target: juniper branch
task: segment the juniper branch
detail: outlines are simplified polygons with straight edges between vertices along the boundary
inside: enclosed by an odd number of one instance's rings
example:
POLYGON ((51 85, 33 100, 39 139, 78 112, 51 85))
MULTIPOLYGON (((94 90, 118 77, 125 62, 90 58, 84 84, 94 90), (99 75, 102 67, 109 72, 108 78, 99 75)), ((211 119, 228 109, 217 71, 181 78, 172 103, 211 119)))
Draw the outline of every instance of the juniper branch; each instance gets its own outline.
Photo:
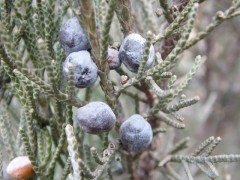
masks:
MULTIPOLYGON (((84 158, 85 156, 84 160, 86 161, 84 161, 88 166, 91 171, 92 168, 92 164, 93 164, 91 160, 92 160, 91 157, 91 149, 90 151, 91 147, 89 145, 85 144, 83 146, 84 154, 84 158)), ((83 160, 83 155, 82 158, 83 160)))
POLYGON ((91 153, 95 161, 96 162, 101 165, 105 164, 104 163, 98 153, 96 149, 97 148, 92 147, 91 149, 91 153))
POLYGON ((181 109, 186 107, 191 106, 197 103, 200 99, 198 96, 185 100, 179 101, 179 102, 169 107, 168 107, 164 110, 163 111, 167 113, 179 111, 181 109))
MULTIPOLYGON (((80 18, 82 23, 84 26, 87 32, 90 43, 92 48, 92 52, 93 58, 97 65, 99 69, 99 76, 101 80, 100 83, 101 87, 104 92, 107 102, 114 111, 116 112, 116 101, 117 101, 116 97, 114 93, 114 88, 112 82, 109 80, 108 75, 109 70, 106 63, 103 67, 100 62, 101 62, 100 47, 98 39, 98 33, 97 31, 94 16, 95 18, 93 7, 91 1, 87 1, 81 0, 81 9, 80 7, 81 13, 80 18)), ((111 21, 110 21, 106 23, 111 23, 111 21)), ((110 30, 105 29, 107 30, 106 32, 110 30)), ((109 15, 111 15, 112 11, 109 15)))
POLYGON ((9 154, 7 155, 9 155, 9 159, 12 159, 14 156, 13 152, 14 150, 12 146, 13 145, 10 141, 10 135, 6 127, 5 121, 8 121, 1 116, 0 117, 0 134, 2 138, 1 138, 3 141, 4 145, 6 149, 9 154))
POLYGON ((84 176, 85 177, 89 179, 91 179, 95 178, 95 176, 91 171, 87 165, 79 158, 78 161, 78 163, 82 170, 82 172, 84 176))
POLYGON ((188 180, 193 180, 192 173, 191 175, 190 169, 186 161, 182 161, 183 166, 187 176, 188 180))
POLYGON ((68 95, 69 98, 72 99, 74 98, 75 94, 74 78, 74 67, 71 63, 68 67, 69 72, 68 77, 67 91, 68 95))
POLYGON ((109 6, 105 19, 105 21, 102 27, 103 27, 103 30, 102 30, 100 42, 101 46, 101 61, 100 63, 102 67, 105 67, 107 63, 107 52, 109 39, 109 35, 111 24, 113 19, 114 13, 116 2, 115 0, 110 0, 109 5, 109 6))
POLYGON ((33 109, 29 109, 29 105, 28 107, 25 103, 23 106, 24 106, 24 111, 26 120, 27 128, 27 132, 29 139, 30 144, 33 156, 36 156, 37 148, 36 132, 35 131, 33 125, 33 119, 32 117, 33 109))
POLYGON ((235 11, 237 10, 240 5, 240 2, 238 1, 230 7, 230 8, 223 12, 220 11, 216 13, 216 15, 212 18, 212 22, 202 31, 200 32, 192 39, 185 45, 183 50, 187 49, 191 47, 201 40, 203 39, 218 26, 226 20, 236 16, 240 14, 238 13, 234 15, 235 11))
MULTIPOLYGON (((164 32, 159 34, 154 37, 153 44, 154 44, 159 41, 160 41, 165 38, 172 34, 173 32, 185 18, 187 16, 191 9, 193 5, 194 0, 191 0, 184 9, 179 16, 178 15, 176 19, 174 19, 174 20, 165 30, 164 32)), ((164 1, 166 0, 162 0, 160 1, 164 1)))
POLYGON ((92 54, 96 63, 99 65, 100 53, 99 36, 97 31, 94 17, 95 17, 93 6, 91 1, 80 0, 81 5, 80 8, 80 13, 81 11, 80 18, 81 23, 85 29, 89 40, 92 48, 92 54))
POLYGON ((214 179, 219 176, 219 174, 217 170, 211 162, 206 162, 205 164, 201 164, 197 163, 196 164, 200 169, 202 171, 209 177, 214 179))
POLYGON ((148 76, 153 76, 151 75, 155 74, 160 71, 161 73, 163 69, 164 70, 163 72, 167 70, 168 70, 170 64, 171 66, 175 63, 177 55, 182 52, 182 49, 185 45, 187 41, 194 23, 195 15, 196 17, 196 12, 198 7, 198 3, 194 3, 190 13, 188 22, 187 23, 185 31, 183 33, 181 38, 178 42, 176 46, 173 50, 162 63, 159 64, 148 70, 140 77, 136 77, 136 76, 128 80, 129 81, 120 88, 118 93, 119 93, 125 89, 139 82, 144 79, 148 76))
POLYGON ((117 16, 122 28, 122 33, 123 31, 124 36, 126 36, 134 31, 133 28, 133 18, 131 12, 131 4, 130 0, 118 0, 116 6, 116 12, 117 16))
POLYGON ((44 156, 44 152, 43 137, 43 133, 41 129, 40 131, 37 135, 37 153, 39 157, 38 157, 41 163, 43 162, 44 156))
POLYGON ((137 76, 139 76, 139 77, 143 75, 141 74, 143 74, 145 70, 145 66, 148 60, 149 56, 150 49, 151 43, 151 39, 152 33, 153 32, 149 31, 147 33, 147 38, 145 44, 144 53, 143 51, 142 59, 140 65, 138 69, 137 76))
POLYGON ((214 141, 214 137, 212 136, 210 137, 200 144, 194 152, 189 155, 191 156, 196 156, 200 154, 204 149, 214 141))
POLYGON ((45 30, 44 32, 45 26, 45 22, 44 24, 45 20, 44 15, 43 6, 45 2, 42 2, 42 0, 36 0, 37 4, 37 12, 39 19, 39 28, 40 28, 43 30, 39 32, 41 32, 41 36, 42 38, 45 37, 45 30))
POLYGON ((24 19, 23 18, 22 16, 21 9, 20 8, 24 0, 20 0, 18 1, 13 4, 13 8, 17 18, 20 20, 24 19))
POLYGON ((55 152, 49 164, 49 167, 47 169, 47 173, 46 171, 47 176, 51 176, 52 172, 53 174, 54 169, 56 166, 57 161, 60 156, 60 154, 63 148, 65 141, 65 126, 67 125, 63 124, 62 127, 62 129, 60 137, 58 144, 58 145, 55 150, 55 152))
POLYGON ((14 147, 14 138, 11 134, 11 133, 13 129, 13 127, 11 123, 9 113, 8 114, 9 110, 6 103, 4 102, 3 101, 2 116, 2 120, 5 125, 4 124, 5 129, 7 132, 9 138, 9 142, 7 141, 5 142, 10 143, 11 149, 14 156, 16 156, 16 149, 14 147))
POLYGON ((99 178, 102 173, 107 167, 110 160, 112 156, 115 152, 115 145, 112 143, 111 142, 108 146, 108 148, 103 151, 103 155, 102 160, 104 163, 103 165, 98 165, 93 173, 95 177, 94 180, 95 178, 95 180, 99 178))
POLYGON ((157 128, 153 129, 153 136, 155 136, 160 133, 165 133, 167 130, 164 128, 157 128))
POLYGON ((183 160, 189 163, 204 163, 208 162, 215 163, 232 162, 239 162, 240 160, 240 155, 236 154, 231 154, 229 155, 225 154, 221 154, 223 155, 219 155, 204 157, 200 156, 196 157, 190 156, 186 156, 178 155, 172 156, 170 161, 173 162, 181 162, 183 160))
POLYGON ((32 31, 31 28, 30 22, 27 21, 27 19, 25 20, 23 20, 22 25, 23 30, 23 34, 22 37, 26 46, 27 51, 32 63, 33 63, 35 67, 39 67, 40 64, 41 66, 41 61, 39 61, 39 55, 37 47, 37 37, 38 37, 35 32, 32 31))
POLYGON ((15 67, 16 67, 14 60, 15 60, 17 56, 15 52, 15 50, 13 46, 13 43, 11 43, 11 39, 10 32, 8 32, 6 27, 0 22, 0 45, 1 43, 0 49, 0 53, 3 60, 11 69, 15 67))
POLYGON ((68 175, 70 172, 71 162, 70 158, 68 158, 64 167, 60 180, 66 180, 68 175))
POLYGON ((66 123, 71 124, 72 126, 73 122, 72 115, 73 114, 72 110, 72 106, 70 105, 66 105, 66 123))
POLYGON ((46 93, 48 96, 53 97, 57 100, 60 101, 65 101, 65 102, 73 105, 77 107, 80 107, 84 105, 86 103, 81 101, 77 98, 71 99, 69 99, 67 94, 64 93, 59 90, 58 89, 56 94, 55 94, 49 85, 44 83, 44 81, 38 78, 34 75, 31 75, 27 77, 20 72, 16 69, 13 72, 18 78, 19 79, 25 83, 31 84, 32 86, 42 92, 46 93), (33 80, 31 80, 27 78, 31 78, 33 80), (36 80, 38 81, 33 81, 36 80))
POLYGON ((160 75, 157 74, 153 76, 158 77, 161 79, 167 79, 172 77, 173 76, 172 72, 164 72, 163 73, 159 73, 160 75))
POLYGON ((163 98, 168 97, 173 95, 173 91, 172 90, 166 91, 162 90, 156 83, 151 76, 148 76, 145 81, 146 81, 146 82, 150 88, 154 91, 154 93, 160 97, 161 98, 163 98))
POLYGON ((53 34, 54 20, 54 8, 55 4, 54 1, 48 0, 50 1, 46 1, 44 8, 44 14, 45 18, 44 16, 45 24, 45 37, 47 48, 49 52, 50 57, 53 58, 54 58, 53 42, 52 39, 53 34))
POLYGON ((73 169, 73 173, 74 179, 80 179, 81 175, 81 171, 79 163, 80 158, 79 156, 77 144, 77 141, 74 135, 73 128, 71 125, 66 125, 65 130, 67 138, 68 146, 69 158, 70 156, 71 164, 73 169))
POLYGON ((195 74, 203 62, 201 58, 201 56, 197 56, 195 59, 195 61, 191 69, 184 79, 182 83, 178 86, 176 88, 174 92, 173 98, 180 94, 188 84, 189 82, 195 74))
POLYGON ((45 168, 50 160, 52 153, 51 154, 52 146, 52 141, 51 136, 47 128, 45 130, 44 128, 43 134, 45 138, 45 146, 44 151, 45 149, 44 158, 41 164, 41 169, 45 168))
POLYGON ((177 129, 181 129, 185 128, 185 124, 181 123, 182 122, 178 122, 174 120, 173 120, 167 116, 167 115, 162 112, 157 112, 159 113, 155 116, 157 117, 162 121, 169 125, 170 126, 177 128, 177 129))
POLYGON ((104 17, 106 20, 106 2, 103 0, 101 0, 98 4, 98 16, 99 24, 100 32, 102 32, 102 28, 105 27, 103 25, 104 21, 104 17))
POLYGON ((56 83, 56 74, 54 74, 54 73, 51 61, 52 61, 51 57, 51 53, 49 48, 48 50, 46 47, 46 44, 44 40, 43 39, 39 39, 37 43, 38 43, 38 51, 39 49, 41 59, 44 63, 48 76, 49 82, 54 92, 55 93, 59 92, 58 91, 56 83))
POLYGON ((32 152, 31 149, 29 142, 28 137, 26 134, 24 129, 22 128, 20 128, 19 131, 21 135, 21 138, 23 142, 25 150, 33 166, 33 168, 36 174, 40 177, 42 177, 42 173, 40 168, 39 167, 35 157, 34 157, 32 152))
POLYGON ((167 0, 159 0, 159 2, 162 8, 164 13, 163 13, 165 17, 168 22, 172 22, 173 20, 173 18, 170 12, 170 10, 169 1, 167 0))

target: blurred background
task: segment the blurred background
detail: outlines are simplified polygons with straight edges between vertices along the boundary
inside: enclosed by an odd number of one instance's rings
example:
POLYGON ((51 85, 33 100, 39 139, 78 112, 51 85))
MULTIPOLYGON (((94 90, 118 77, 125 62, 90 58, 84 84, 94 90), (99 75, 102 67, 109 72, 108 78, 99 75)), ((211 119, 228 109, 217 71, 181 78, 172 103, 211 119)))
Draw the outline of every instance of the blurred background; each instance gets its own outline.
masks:
MULTIPOLYGON (((189 93, 195 93, 200 96, 201 99, 199 104, 190 108, 184 113, 189 121, 189 126, 193 128, 194 132, 189 132, 190 137, 195 138, 195 142, 200 142, 210 136, 220 136, 223 140, 214 152, 231 154, 240 152, 240 141, 239 137, 240 129, 240 60, 240 33, 239 29, 240 25, 240 17, 237 17, 225 22, 218 27, 204 40, 200 42, 194 47, 190 49, 191 53, 197 54, 206 55, 207 59, 197 76, 193 80, 189 90, 188 88, 189 93)), ((206 1, 200 8, 198 21, 196 25, 196 31, 204 28, 209 22, 214 14, 219 10, 225 10, 232 3, 228 0, 223 0, 221 1, 206 1)), ((232 175, 232 180, 239 179, 240 174, 239 173, 240 164, 238 163, 225 165, 223 172, 228 172, 232 175)), ((222 178, 227 180, 230 176, 226 173, 222 178)))

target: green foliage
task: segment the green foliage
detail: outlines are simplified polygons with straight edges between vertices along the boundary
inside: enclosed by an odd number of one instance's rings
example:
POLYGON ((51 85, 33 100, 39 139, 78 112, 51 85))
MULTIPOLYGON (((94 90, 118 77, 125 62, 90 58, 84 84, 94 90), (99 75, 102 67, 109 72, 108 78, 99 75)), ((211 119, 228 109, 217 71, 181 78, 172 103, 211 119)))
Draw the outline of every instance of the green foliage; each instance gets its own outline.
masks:
MULTIPOLYGON (((168 25, 164 30, 146 28, 146 44, 139 69, 137 74, 129 75, 122 67, 114 71, 126 80, 120 83, 118 75, 112 75, 107 62, 108 52, 108 47, 116 45, 115 35, 112 31, 114 22, 118 24, 121 39, 131 33, 136 31, 134 25, 131 2, 127 0, 91 1, 81 0, 77 1, 29 0, 24 1, 0 0, 0 58, 1 62, 0 71, 0 144, 0 171, 5 171, 2 167, 3 161, 8 162, 18 155, 28 155, 38 179, 113 179, 117 176, 123 178, 139 179, 140 164, 147 162, 154 164, 148 172, 157 170, 170 179, 178 179, 182 177, 171 167, 171 162, 181 164, 189 180, 194 179, 188 165, 194 164, 204 173, 211 178, 216 178, 219 174, 215 166, 216 163, 223 163, 240 161, 240 155, 210 155, 222 139, 210 137, 191 153, 186 152, 186 156, 178 153, 187 148, 190 138, 185 138, 176 143, 170 150, 166 150, 161 156, 154 146, 159 137, 164 135, 171 128, 181 129, 189 127, 183 122, 184 118, 177 112, 184 108, 194 105, 201 99, 197 96, 189 98, 182 94, 204 60, 200 55, 196 57, 190 70, 183 79, 178 79, 173 70, 177 65, 182 53, 204 38, 219 25, 223 22, 239 15, 240 0, 233 0, 231 6, 226 10, 217 12, 208 26, 189 40, 190 34, 194 26, 199 5, 204 1, 192 0, 185 0, 178 4, 171 3, 167 0, 159 0, 158 6, 162 8, 163 13, 162 20, 167 21, 168 25), (74 66, 69 66, 69 76, 67 82, 62 76, 62 63, 67 55, 60 46, 58 38, 59 30, 65 19, 75 15, 84 29, 91 45, 91 55, 98 68, 99 82, 95 86, 85 89, 76 89, 74 85, 74 66), (154 137, 151 147, 140 153, 133 153, 125 150, 118 138, 119 128, 125 118, 124 111, 128 108, 121 105, 123 95, 133 99, 136 113, 143 115, 152 126, 154 137), (112 131, 99 135, 90 135, 81 130, 76 123, 74 115, 75 109, 81 107, 94 99, 105 101, 113 110, 117 118, 116 126, 112 131), (156 55, 157 60, 154 66, 148 70, 144 68, 147 61, 151 43, 157 48, 159 42, 165 42, 168 38, 172 38, 176 41, 165 58, 159 51, 156 55), (178 5, 178 11, 174 12, 174 7, 178 5), (140 108, 142 103, 148 108, 140 108), (115 164, 123 166, 116 169, 115 164)), ((144 10, 146 16, 155 17, 154 13, 144 7, 149 5, 147 1, 141 0, 140 4, 144 10)), ((151 27, 158 27, 157 23, 152 19, 146 18, 151 27)), ((151 178, 149 176, 140 178, 151 178)))

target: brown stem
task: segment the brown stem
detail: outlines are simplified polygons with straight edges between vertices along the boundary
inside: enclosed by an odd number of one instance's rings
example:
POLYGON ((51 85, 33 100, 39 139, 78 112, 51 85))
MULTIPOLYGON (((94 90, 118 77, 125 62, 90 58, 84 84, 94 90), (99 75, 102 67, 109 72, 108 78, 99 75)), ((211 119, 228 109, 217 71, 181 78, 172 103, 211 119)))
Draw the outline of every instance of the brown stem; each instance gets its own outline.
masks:
POLYGON ((98 34, 95 22, 95 18, 94 11, 92 3, 92 1, 81 0, 81 4, 79 14, 80 20, 86 31, 92 48, 92 52, 94 59, 97 64, 100 64, 100 47, 99 42, 98 40, 100 39, 98 34))
POLYGON ((116 4, 116 12, 117 16, 122 28, 122 33, 123 31, 124 36, 126 36, 131 33, 134 32, 133 27, 133 17, 131 13, 131 4, 130 0, 118 0, 116 4))
MULTIPOLYGON (((165 39, 161 42, 159 47, 158 50, 161 55, 163 60, 168 56, 175 47, 178 41, 181 37, 181 34, 179 33, 175 34, 174 34, 169 37, 165 39)), ((179 3, 174 5, 170 8, 172 12, 173 10, 174 12, 174 8, 175 9, 180 13, 184 8, 187 4, 189 0, 182 0, 184 1, 177 2, 179 3)), ((186 18, 185 22, 187 20, 186 18)))
POLYGON ((101 87, 105 95, 107 102, 114 111, 117 117, 118 117, 117 111, 116 110, 117 98, 114 93, 114 88, 112 83, 109 79, 108 76, 109 72, 109 68, 107 63, 103 63, 101 66, 100 60, 101 62, 100 51, 99 37, 95 22, 95 18, 94 11, 92 3, 92 1, 81 0, 80 12, 79 16, 82 23, 86 31, 92 48, 91 53, 92 51, 93 58, 97 65, 99 70, 100 84, 101 87))
POLYGON ((137 178, 134 166, 133 157, 131 153, 129 152, 127 156, 127 163, 128 171, 131 177, 129 178, 132 180, 138 180, 138 178, 137 178))
POLYGON ((154 100, 153 95, 149 90, 149 88, 147 84, 143 81, 141 81, 141 86, 140 87, 142 92, 144 92, 147 98, 148 104, 150 107, 150 108, 153 107, 154 103, 154 100))

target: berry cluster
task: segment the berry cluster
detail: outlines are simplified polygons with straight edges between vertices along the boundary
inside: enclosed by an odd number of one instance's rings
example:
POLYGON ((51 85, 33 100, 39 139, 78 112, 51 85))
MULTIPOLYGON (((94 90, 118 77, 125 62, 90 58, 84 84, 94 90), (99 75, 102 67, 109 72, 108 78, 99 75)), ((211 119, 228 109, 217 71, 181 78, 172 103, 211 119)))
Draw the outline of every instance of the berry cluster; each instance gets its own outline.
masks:
MULTIPOLYGON (((69 67, 71 64, 74 68, 74 83, 76 87, 81 88, 91 87, 96 81, 98 77, 98 70, 97 66, 91 58, 90 49, 91 49, 90 44, 85 33, 75 16, 64 23, 60 31, 60 42, 64 50, 69 54, 63 63, 63 73, 66 79, 69 75, 69 67)), ((114 127, 116 120, 115 115, 110 107, 106 104, 102 102, 92 102, 78 109, 76 116, 79 125, 85 132, 93 134, 99 134, 110 131, 114 127)), ((122 62, 129 71, 136 73, 141 63, 146 41, 140 34, 132 33, 126 37, 120 47, 119 51, 111 47, 108 48, 108 55, 107 59, 110 69, 115 69, 120 67, 122 62)), ((123 123, 120 128, 120 139, 123 146, 126 150, 133 152, 141 151, 147 148, 151 143, 153 134, 150 124, 140 115, 133 115, 123 123)), ((148 60, 145 65, 145 69, 148 69, 154 66, 154 58, 155 54, 153 45, 150 45, 148 60)))
MULTIPOLYGON (((97 79, 97 67, 94 63, 88 51, 91 49, 90 44, 85 33, 79 23, 77 18, 73 17, 64 23, 61 28, 59 36, 60 38, 60 42, 64 50, 68 53, 70 53, 63 64, 63 71, 66 78, 68 77, 68 68, 69 64, 73 65, 75 69, 74 72, 74 76, 75 86, 79 88, 83 88, 92 86, 97 79)), ((129 71, 136 73, 141 63, 146 41, 142 36, 136 33, 132 33, 125 37, 123 42, 120 47, 119 51, 111 47, 108 48, 108 56, 107 58, 110 69, 115 69, 120 67, 122 62, 126 67, 129 71)), ((145 65, 145 69, 148 69, 154 66, 155 61, 154 60, 155 53, 153 45, 151 45, 149 50, 149 54, 148 59, 145 65)))

